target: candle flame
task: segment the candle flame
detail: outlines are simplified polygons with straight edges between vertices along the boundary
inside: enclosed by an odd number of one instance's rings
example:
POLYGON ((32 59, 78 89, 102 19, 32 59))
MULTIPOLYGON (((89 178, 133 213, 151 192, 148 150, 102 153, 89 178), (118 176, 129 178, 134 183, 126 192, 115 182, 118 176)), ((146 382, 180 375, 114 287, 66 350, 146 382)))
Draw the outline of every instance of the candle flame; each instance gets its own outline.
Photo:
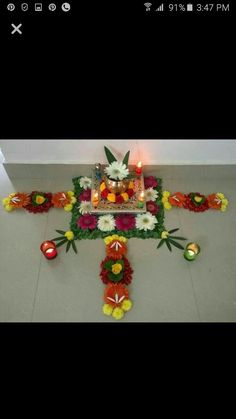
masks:
POLYGON ((190 250, 188 250, 188 254, 191 256, 192 256, 196 253, 194 251, 190 250))
POLYGON ((51 253, 55 250, 53 249, 48 249, 47 248, 46 253, 51 253))
POLYGON ((140 168, 142 167, 142 162, 140 160, 137 164, 137 167, 140 168))

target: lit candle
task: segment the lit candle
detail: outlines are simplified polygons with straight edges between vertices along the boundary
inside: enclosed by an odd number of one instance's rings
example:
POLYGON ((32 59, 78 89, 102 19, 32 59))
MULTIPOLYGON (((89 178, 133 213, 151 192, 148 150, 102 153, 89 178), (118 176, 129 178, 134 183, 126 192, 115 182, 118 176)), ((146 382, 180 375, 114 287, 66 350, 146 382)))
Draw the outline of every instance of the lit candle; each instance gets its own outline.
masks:
POLYGON ((139 208, 143 208, 144 205, 145 195, 144 191, 141 191, 138 198, 137 207, 139 208))
POLYGON ((190 243, 188 244, 187 245, 184 254, 184 258, 189 261, 195 260, 197 255, 200 253, 200 246, 198 244, 194 243, 190 243))
POLYGON ((98 197, 98 193, 96 190, 93 195, 93 206, 96 208, 97 207, 99 202, 98 197))
POLYGON ((53 259, 57 256, 57 252, 56 245, 54 242, 50 241, 46 241, 41 244, 40 248, 42 252, 47 259, 53 259))
POLYGON ((142 163, 143 162, 139 161, 136 166, 135 171, 138 176, 140 176, 142 173, 142 163))
POLYGON ((101 180, 102 175, 101 170, 101 165, 100 163, 96 163, 95 166, 95 175, 98 180, 101 180))

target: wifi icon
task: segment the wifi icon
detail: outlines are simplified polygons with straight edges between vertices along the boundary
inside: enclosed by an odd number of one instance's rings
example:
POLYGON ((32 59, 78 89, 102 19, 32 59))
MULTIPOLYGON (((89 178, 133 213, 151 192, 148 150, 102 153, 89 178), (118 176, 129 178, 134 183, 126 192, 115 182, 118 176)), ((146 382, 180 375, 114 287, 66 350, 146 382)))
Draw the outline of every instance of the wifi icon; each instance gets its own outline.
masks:
POLYGON ((144 4, 145 8, 146 6, 146 11, 150 11, 150 9, 152 5, 152 3, 147 2, 145 3, 144 4))

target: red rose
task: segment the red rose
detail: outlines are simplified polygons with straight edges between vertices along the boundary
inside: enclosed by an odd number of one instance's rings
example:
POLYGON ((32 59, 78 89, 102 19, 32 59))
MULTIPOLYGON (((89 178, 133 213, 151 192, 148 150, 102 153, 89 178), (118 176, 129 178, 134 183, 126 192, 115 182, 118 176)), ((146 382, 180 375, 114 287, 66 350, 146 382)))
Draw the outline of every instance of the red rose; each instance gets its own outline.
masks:
POLYGON ((153 176, 147 176, 149 177, 145 177, 144 180, 145 189, 147 189, 151 187, 154 188, 158 186, 158 183, 155 177, 153 176))
POLYGON ((130 188, 126 191, 130 199, 134 194, 134 190, 130 188))
POLYGON ((101 193, 101 197, 104 199, 106 199, 108 195, 109 191, 108 189, 104 189, 101 193))
POLYGON ((149 201, 145 203, 147 204, 146 205, 147 211, 149 211, 152 215, 156 215, 157 214, 159 210, 159 206, 157 205, 155 201, 149 201))
POLYGON ((121 195, 117 195, 116 198, 116 203, 119 203, 120 204, 124 202, 124 200, 122 196, 121 195))

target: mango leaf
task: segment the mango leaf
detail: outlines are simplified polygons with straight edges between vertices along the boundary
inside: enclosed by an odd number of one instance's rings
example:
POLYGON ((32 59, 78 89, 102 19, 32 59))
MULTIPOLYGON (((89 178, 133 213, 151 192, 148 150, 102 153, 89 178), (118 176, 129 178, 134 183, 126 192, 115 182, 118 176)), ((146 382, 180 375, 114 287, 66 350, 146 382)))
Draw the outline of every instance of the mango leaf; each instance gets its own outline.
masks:
POLYGON ((165 240, 163 238, 159 243, 157 247, 157 249, 161 247, 163 244, 165 240))
POLYGON ((171 234, 179 230, 179 228, 175 228, 177 229, 169 230, 168 233, 171 234))
POLYGON ((188 240, 186 238, 175 236, 168 236, 169 239, 173 239, 182 240, 188 240))
POLYGON ((167 246, 170 252, 172 252, 172 249, 168 240, 165 240, 167 246))
POLYGON ((54 230, 60 234, 64 235, 65 233, 65 231, 59 230, 54 230))
POLYGON ((114 261, 111 260, 107 261, 104 265, 105 269, 110 270, 111 270, 112 266, 114 263, 114 261))
POLYGON ((78 253, 77 250, 74 240, 70 243, 72 243, 72 247, 75 253, 77 254, 78 253))
POLYGON ((65 239, 59 242, 56 246, 57 248, 63 245, 64 244, 68 241, 66 237, 65 239))
POLYGON ((180 249, 184 250, 184 247, 178 243, 173 240, 168 238, 168 239, 172 245, 180 249))
POLYGON ((125 164, 128 168, 128 163, 129 159, 130 151, 128 151, 125 156, 123 160, 123 164, 125 164))
POLYGON ((51 241, 55 241, 64 240, 65 238, 65 236, 61 236, 56 238, 51 239, 51 241))
POLYGON ((105 146, 104 147, 106 156, 109 163, 110 164, 115 161, 117 161, 117 160, 110 150, 105 146))
POLYGON ((122 280, 123 276, 123 272, 121 272, 118 274, 117 275, 112 273, 113 272, 109 272, 108 276, 110 280, 112 280, 114 282, 120 282, 118 281, 122 280))
POLYGON ((71 241, 68 241, 66 248, 66 252, 68 252, 70 248, 71 245, 71 241))

